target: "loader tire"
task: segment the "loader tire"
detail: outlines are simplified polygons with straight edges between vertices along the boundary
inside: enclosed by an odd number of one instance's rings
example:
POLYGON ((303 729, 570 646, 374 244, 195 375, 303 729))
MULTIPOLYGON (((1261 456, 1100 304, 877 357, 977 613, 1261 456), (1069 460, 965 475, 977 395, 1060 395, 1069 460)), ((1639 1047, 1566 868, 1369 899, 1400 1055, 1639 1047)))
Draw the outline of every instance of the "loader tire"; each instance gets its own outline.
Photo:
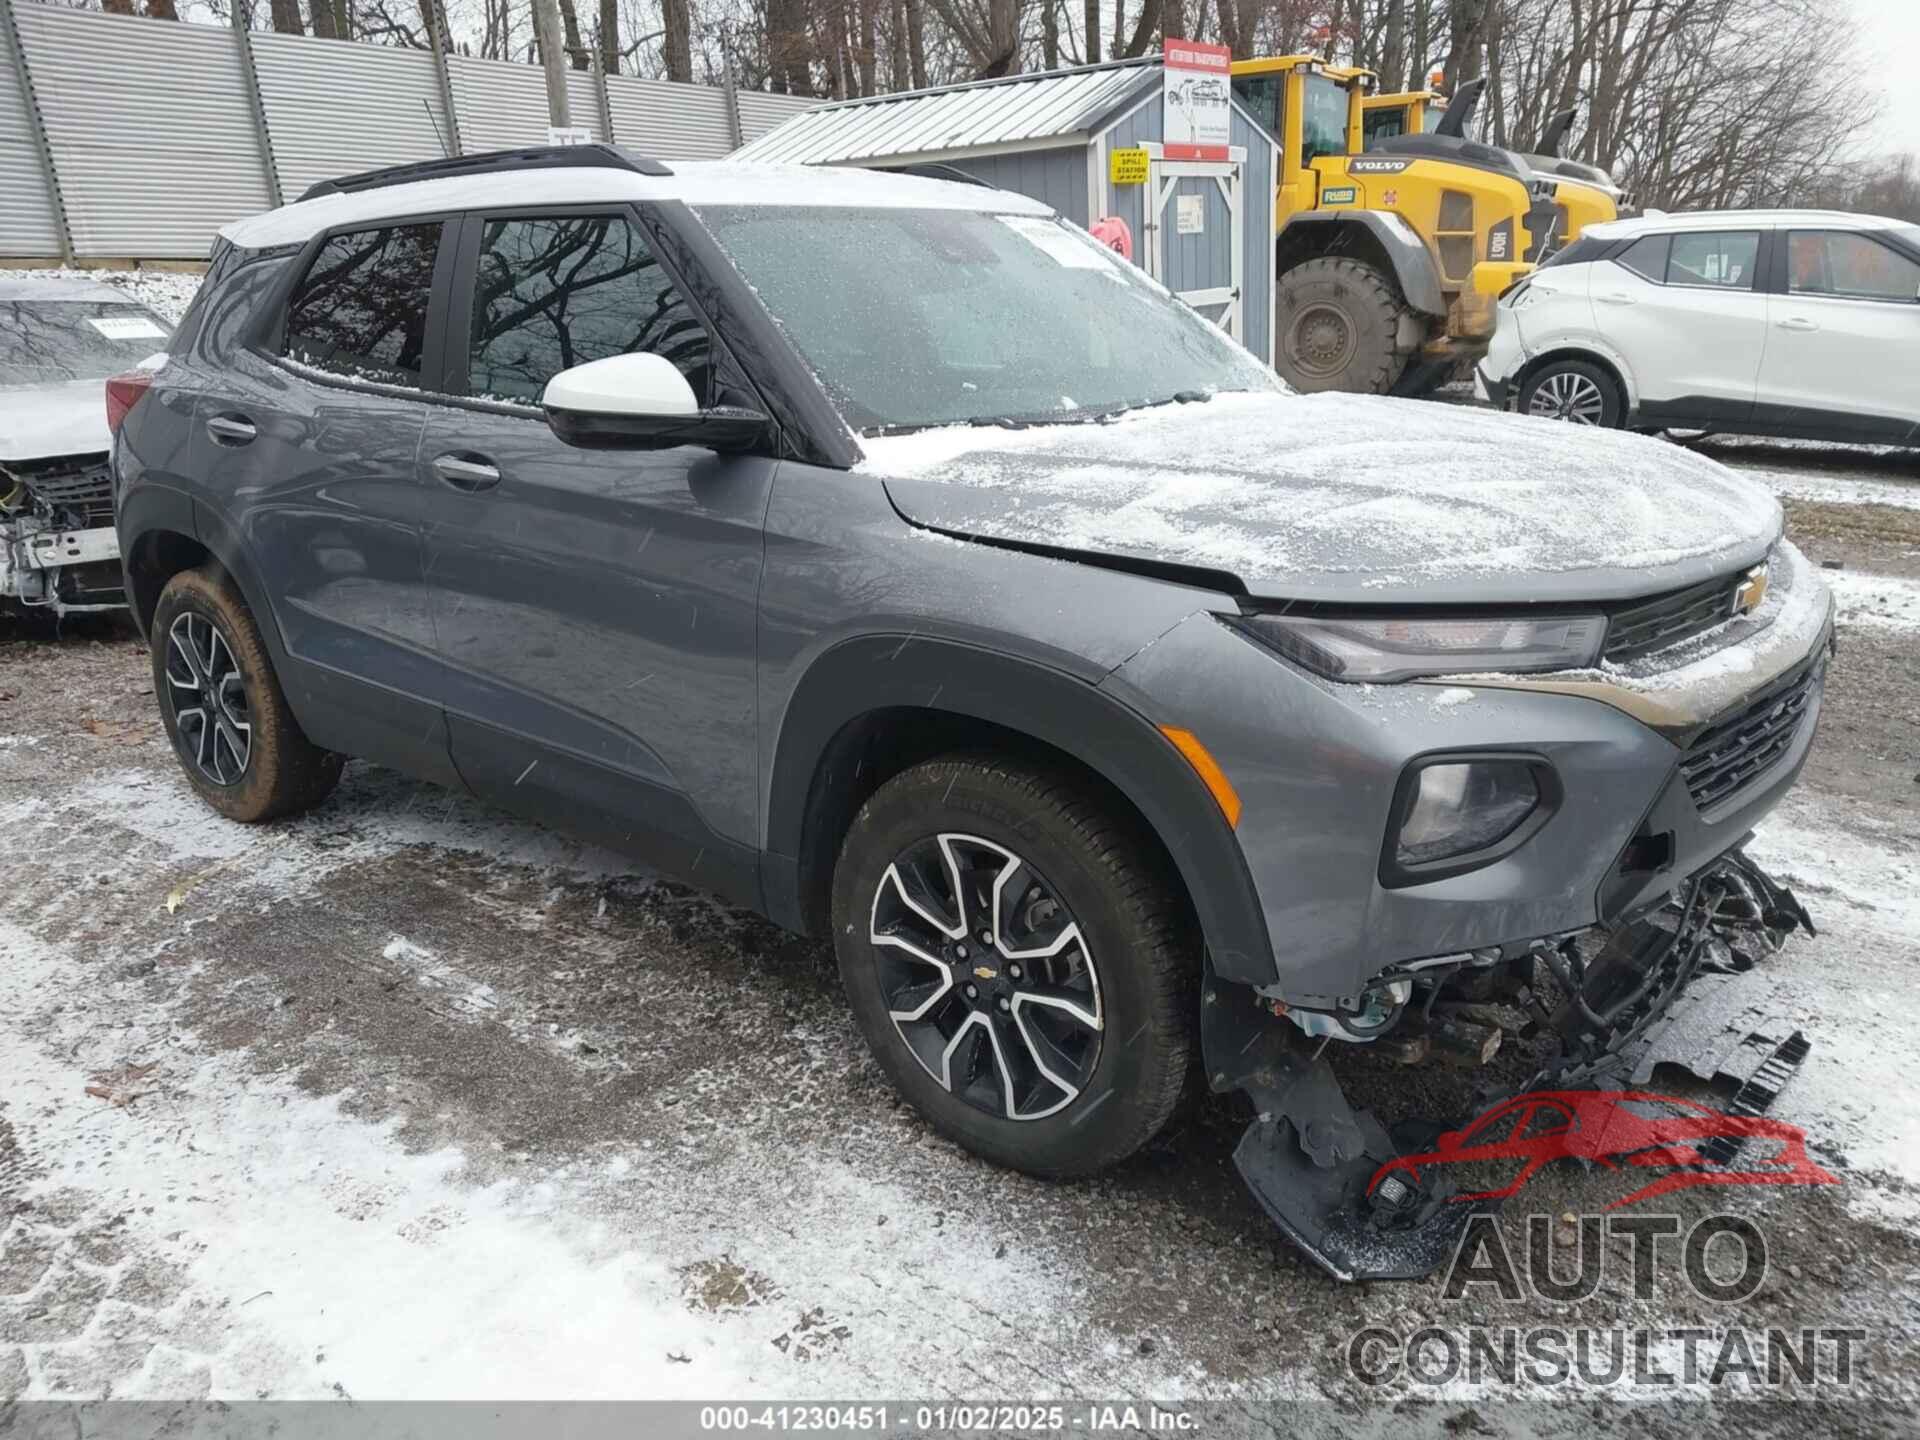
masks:
POLYGON ((1392 281, 1367 263, 1351 258, 1324 257, 1303 262, 1282 273, 1277 279, 1275 368, 1293 388, 1304 393, 1331 391, 1388 394, 1406 367, 1410 352, 1401 345, 1402 318, 1410 312, 1392 281))

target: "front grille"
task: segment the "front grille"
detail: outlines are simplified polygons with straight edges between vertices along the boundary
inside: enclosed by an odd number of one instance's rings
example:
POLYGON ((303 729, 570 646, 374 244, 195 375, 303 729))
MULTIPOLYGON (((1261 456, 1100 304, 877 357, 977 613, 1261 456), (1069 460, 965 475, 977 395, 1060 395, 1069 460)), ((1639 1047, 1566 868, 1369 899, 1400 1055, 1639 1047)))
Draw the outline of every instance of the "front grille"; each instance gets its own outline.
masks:
POLYGON ((1611 615, 1603 655, 1605 660, 1616 664, 1631 660, 1700 634, 1732 617, 1736 592, 1745 577, 1744 572, 1721 577, 1639 603, 1611 615))
POLYGON ((46 461, 14 463, 5 467, 9 473, 25 483, 29 490, 46 504, 57 507, 84 507, 105 506, 110 516, 112 496, 111 475, 106 455, 90 455, 46 461))
POLYGON ((1763 695, 1730 718, 1709 728, 1690 745, 1680 767, 1696 807, 1703 811, 1734 796, 1787 755, 1815 696, 1820 666, 1810 666, 1789 684, 1763 695))

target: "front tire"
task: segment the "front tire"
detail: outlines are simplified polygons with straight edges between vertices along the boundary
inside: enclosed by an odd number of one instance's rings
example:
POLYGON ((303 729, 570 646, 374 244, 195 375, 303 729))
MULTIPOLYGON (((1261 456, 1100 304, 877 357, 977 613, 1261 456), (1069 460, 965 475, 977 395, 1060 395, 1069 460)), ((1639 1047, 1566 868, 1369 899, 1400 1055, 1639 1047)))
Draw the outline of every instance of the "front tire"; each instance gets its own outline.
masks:
POLYGON ((1193 1066, 1199 944, 1187 907, 1150 838, 1078 779, 1047 767, 989 756, 955 755, 917 765, 883 784, 854 817, 833 875, 832 915, 841 976, 857 1021, 893 1085, 942 1133, 985 1159, 1047 1178, 1090 1174, 1122 1160, 1148 1142, 1173 1114, 1193 1066))
POLYGON ((1410 351, 1401 344, 1403 319, 1411 314, 1393 283, 1371 266, 1350 258, 1323 257, 1303 262, 1281 273, 1276 283, 1276 323, 1275 368, 1294 389, 1306 394, 1330 391, 1383 394, 1391 391, 1407 366, 1410 351))
POLYGON ((166 730, 186 777, 207 804, 226 817, 245 823, 259 823, 310 809, 333 791, 345 759, 311 744, 290 711, 253 616, 230 578, 214 566, 205 566, 175 574, 161 591, 149 630, 155 690, 166 730))
POLYGON ((1625 407, 1618 386, 1605 371, 1586 361, 1560 360, 1549 363, 1530 375, 1523 385, 1517 401, 1520 412, 1534 417, 1604 428, 1618 428, 1623 424, 1625 407))

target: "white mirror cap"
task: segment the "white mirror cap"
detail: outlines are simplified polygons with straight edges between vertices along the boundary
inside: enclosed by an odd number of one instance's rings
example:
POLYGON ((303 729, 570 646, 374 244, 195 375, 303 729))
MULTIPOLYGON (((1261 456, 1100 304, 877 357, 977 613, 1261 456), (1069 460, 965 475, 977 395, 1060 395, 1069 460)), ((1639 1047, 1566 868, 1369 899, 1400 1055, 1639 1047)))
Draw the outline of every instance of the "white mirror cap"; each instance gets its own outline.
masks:
POLYGON ((632 353, 608 357, 569 368, 552 377, 543 391, 542 405, 553 409, 592 414, 694 418, 700 414, 698 402, 689 383, 674 364, 662 356, 648 353, 632 353))

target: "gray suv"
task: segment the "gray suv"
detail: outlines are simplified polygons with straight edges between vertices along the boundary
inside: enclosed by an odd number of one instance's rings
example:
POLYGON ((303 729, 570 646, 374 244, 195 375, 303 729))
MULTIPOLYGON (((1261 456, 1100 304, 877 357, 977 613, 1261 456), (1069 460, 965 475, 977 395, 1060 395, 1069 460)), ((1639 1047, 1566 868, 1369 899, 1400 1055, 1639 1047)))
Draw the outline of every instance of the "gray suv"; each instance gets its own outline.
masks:
POLYGON ((1418 1274, 1462 1213, 1443 1180, 1378 1179, 1405 1147, 1371 1111, 1350 1104, 1329 1062, 1363 1048, 1403 1063, 1498 1046, 1451 1009, 1492 984, 1537 1012, 1553 1042, 1507 1077, 1515 1085, 1588 1081, 1630 1051, 1712 956, 1771 949, 1799 912, 1737 849, 1795 778, 1813 738, 1830 635, 1829 599, 1766 494, 1709 461, 1644 440, 1347 394, 1305 398, 1146 278, 1031 199, 934 177, 656 161, 586 146, 466 158, 345 178, 222 233, 202 292, 164 355, 113 382, 121 419, 112 458, 128 595, 152 646, 156 695, 188 782, 222 815, 258 823, 318 805, 351 755, 403 770, 603 841, 801 933, 832 938, 855 1016, 892 1082, 941 1131, 982 1156, 1045 1176, 1081 1175, 1121 1161, 1163 1128, 1191 1081, 1256 1100, 1238 1163, 1273 1218, 1335 1274, 1418 1274))

